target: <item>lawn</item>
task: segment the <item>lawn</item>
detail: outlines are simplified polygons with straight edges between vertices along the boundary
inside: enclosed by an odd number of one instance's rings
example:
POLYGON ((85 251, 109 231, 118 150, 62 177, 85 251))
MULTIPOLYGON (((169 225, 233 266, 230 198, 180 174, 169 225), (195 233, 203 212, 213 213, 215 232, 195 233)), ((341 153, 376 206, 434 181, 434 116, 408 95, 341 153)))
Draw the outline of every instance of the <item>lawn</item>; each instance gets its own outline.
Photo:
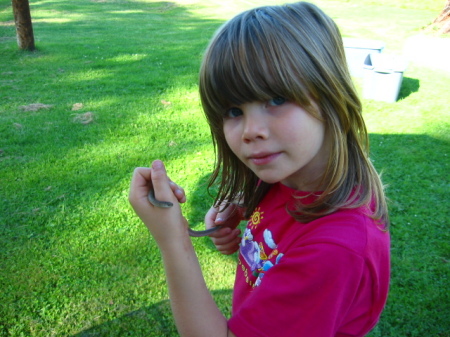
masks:
MULTIPOLYGON (((204 215, 212 201, 204 186, 215 161, 209 131, 202 113, 197 92, 197 74, 203 51, 212 34, 224 20, 247 8, 280 1, 247 0, 213 1, 180 0, 169 2, 145 0, 50 0, 30 1, 37 52, 18 52, 10 0, 0 0, 0 336, 177 336, 168 304, 168 296, 159 253, 147 231, 133 213, 127 201, 128 187, 133 168, 146 165, 158 157, 166 162, 171 178, 185 188, 189 201, 182 207, 190 224, 197 229, 202 228, 204 215)), ((450 72, 412 59, 405 73, 399 99, 395 104, 364 100, 364 112, 371 139, 372 159, 387 185, 390 200, 392 248, 392 278, 390 296, 381 321, 369 336, 450 336, 450 305, 449 162, 450 124, 449 94, 450 72)), ((422 31, 438 14, 444 4, 442 0, 370 1, 322 1, 315 1, 334 18, 346 37, 379 39, 386 43, 386 51, 401 55, 405 41, 416 36, 436 37, 422 31)), ((193 239, 209 287, 224 313, 229 316, 236 256, 221 256, 207 238, 193 239)), ((361 79, 355 78, 356 86, 362 91, 361 79)))

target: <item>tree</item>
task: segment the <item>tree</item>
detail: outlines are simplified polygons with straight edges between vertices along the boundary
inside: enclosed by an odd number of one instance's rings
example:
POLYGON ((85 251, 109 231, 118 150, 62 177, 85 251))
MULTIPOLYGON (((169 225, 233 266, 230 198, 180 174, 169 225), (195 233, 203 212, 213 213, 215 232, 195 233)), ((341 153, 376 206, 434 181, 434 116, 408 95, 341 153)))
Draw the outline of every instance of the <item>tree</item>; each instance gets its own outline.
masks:
POLYGON ((29 2, 28 0, 12 0, 12 4, 15 22, 17 41, 19 48, 25 50, 31 51, 35 50, 34 36, 30 11, 29 2))
POLYGON ((440 26, 439 33, 445 34, 446 33, 450 33, 450 0, 446 0, 446 3, 440 15, 434 20, 433 24, 439 26, 439 28, 440 26))

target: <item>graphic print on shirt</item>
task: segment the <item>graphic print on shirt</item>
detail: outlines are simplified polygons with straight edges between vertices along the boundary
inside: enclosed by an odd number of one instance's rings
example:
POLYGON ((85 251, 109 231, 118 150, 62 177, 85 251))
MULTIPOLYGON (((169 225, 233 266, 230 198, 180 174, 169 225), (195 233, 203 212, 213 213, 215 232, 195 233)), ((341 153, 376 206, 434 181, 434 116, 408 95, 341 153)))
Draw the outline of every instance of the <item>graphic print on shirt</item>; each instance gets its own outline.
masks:
POLYGON ((260 211, 260 207, 257 207, 251 216, 250 220, 249 221, 249 228, 255 229, 261 222, 264 218, 264 212, 262 212, 260 211))
POLYGON ((261 215, 265 212, 260 212, 260 208, 257 208, 251 217, 247 227, 242 237, 240 249, 241 258, 239 262, 246 278, 246 282, 253 287, 256 287, 260 285, 265 274, 270 268, 277 264, 283 255, 278 252, 277 245, 270 230, 265 229, 263 233, 263 241, 259 242, 255 240, 252 231, 255 230, 265 217, 261 215), (246 261, 246 265, 242 262, 242 261, 246 261), (271 252, 269 254, 265 253, 269 251, 271 252), (250 274, 254 277, 249 277, 250 274))

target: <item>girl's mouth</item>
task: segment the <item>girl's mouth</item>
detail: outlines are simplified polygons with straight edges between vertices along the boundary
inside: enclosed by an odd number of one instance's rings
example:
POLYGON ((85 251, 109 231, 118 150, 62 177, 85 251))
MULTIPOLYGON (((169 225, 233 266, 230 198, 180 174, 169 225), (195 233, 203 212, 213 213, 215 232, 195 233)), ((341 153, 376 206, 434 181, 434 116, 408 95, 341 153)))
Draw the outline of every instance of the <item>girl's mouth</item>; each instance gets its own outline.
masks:
POLYGON ((259 166, 268 164, 275 160, 280 154, 281 153, 257 153, 248 157, 249 161, 253 164, 259 166))

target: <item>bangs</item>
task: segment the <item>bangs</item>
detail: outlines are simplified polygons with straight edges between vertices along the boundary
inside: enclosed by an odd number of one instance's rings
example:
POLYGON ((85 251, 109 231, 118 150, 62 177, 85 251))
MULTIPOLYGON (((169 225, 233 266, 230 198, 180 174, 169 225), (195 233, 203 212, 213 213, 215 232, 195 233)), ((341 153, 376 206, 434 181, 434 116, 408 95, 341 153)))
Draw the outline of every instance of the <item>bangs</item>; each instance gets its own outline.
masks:
POLYGON ((207 50, 200 73, 200 92, 205 110, 210 113, 219 113, 233 106, 254 101, 265 101, 278 96, 303 104, 309 105, 309 100, 304 85, 299 80, 298 68, 292 49, 287 46, 290 42, 280 37, 281 25, 268 12, 270 8, 265 7, 236 17, 220 30, 207 50))
POLYGON ((222 41, 229 45, 222 48, 217 48, 216 51, 222 50, 223 52, 218 55, 211 55, 212 59, 214 63, 210 65, 205 88, 209 93, 208 97, 212 98, 212 105, 218 108, 227 108, 231 105, 240 105, 247 102, 267 100, 276 95, 281 95, 274 87, 274 80, 269 74, 268 65, 264 58, 260 57, 263 52, 260 47, 259 41, 253 41, 252 45, 245 42, 239 43, 233 39, 222 41))

